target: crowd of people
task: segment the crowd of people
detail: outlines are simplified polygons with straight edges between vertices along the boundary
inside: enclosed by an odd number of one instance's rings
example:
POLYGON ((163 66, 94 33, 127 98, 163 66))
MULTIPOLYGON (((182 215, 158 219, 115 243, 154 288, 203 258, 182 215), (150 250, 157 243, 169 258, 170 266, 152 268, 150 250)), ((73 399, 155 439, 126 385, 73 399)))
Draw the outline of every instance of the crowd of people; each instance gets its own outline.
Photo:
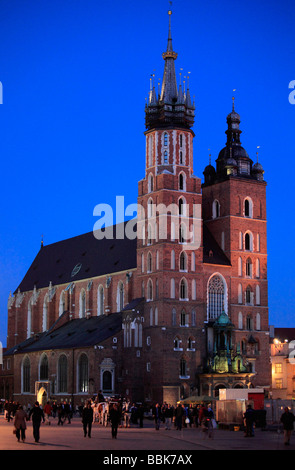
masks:
MULTIPOLYGON (((40 424, 50 425, 53 419, 60 426, 71 423, 73 417, 78 415, 81 419, 84 437, 91 438, 92 424, 97 423, 104 426, 110 426, 112 439, 116 439, 119 427, 128 427, 135 426, 143 428, 144 417, 153 419, 155 428, 158 432, 161 427, 168 431, 174 428, 178 431, 184 428, 200 427, 203 437, 212 438, 214 430, 217 426, 213 410, 210 405, 203 404, 188 405, 180 403, 173 405, 166 403, 161 404, 157 403, 151 408, 147 408, 141 403, 131 403, 120 398, 116 400, 112 399, 105 399, 100 391, 96 397, 78 405, 74 408, 68 401, 55 402, 47 402, 43 407, 36 401, 32 407, 29 403, 26 407, 14 401, 7 401, 1 406, 4 413, 4 418, 7 422, 14 421, 14 433, 18 441, 25 441, 26 435, 27 421, 32 421, 33 435, 36 443, 40 441, 40 424)), ((284 445, 290 445, 290 440, 294 427, 295 415, 286 407, 281 417, 281 421, 284 432, 284 445)), ((255 413, 250 404, 243 416, 244 420, 245 437, 254 437, 255 413)))

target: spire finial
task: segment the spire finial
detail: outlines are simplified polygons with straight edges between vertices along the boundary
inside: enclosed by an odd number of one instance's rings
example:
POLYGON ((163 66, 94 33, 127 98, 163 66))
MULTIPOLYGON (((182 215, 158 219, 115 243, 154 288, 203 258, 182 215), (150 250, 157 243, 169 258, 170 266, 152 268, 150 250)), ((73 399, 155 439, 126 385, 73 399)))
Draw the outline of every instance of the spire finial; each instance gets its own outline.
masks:
POLYGON ((209 153, 209 165, 211 165, 211 157, 210 148, 208 149, 209 153))
MULTIPOLYGON (((235 109, 234 103, 235 101, 235 97, 233 94, 232 98, 232 110, 234 113, 235 109)), ((235 89, 233 89, 233 93, 237 90, 235 89)))
POLYGON ((258 154, 259 154, 258 150, 260 147, 261 146, 257 146, 257 153, 256 151, 257 159, 257 164, 258 162, 258 154))
POLYGON ((44 242, 44 238, 42 233, 41 238, 41 247, 42 249, 44 242))

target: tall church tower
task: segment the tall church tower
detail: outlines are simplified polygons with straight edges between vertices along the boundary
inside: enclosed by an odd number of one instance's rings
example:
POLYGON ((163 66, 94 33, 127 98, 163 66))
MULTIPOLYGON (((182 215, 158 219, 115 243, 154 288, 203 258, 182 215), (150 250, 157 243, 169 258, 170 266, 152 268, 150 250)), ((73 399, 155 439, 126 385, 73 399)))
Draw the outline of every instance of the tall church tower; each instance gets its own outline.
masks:
POLYGON ((171 11, 169 11, 169 27, 167 48, 163 55, 165 63, 161 91, 158 96, 152 82, 148 101, 145 108, 146 140, 146 161, 145 178, 139 182, 138 203, 137 284, 138 295, 146 299, 145 310, 144 341, 147 341, 146 356, 147 369, 145 383, 151 384, 148 393, 150 399, 157 397, 174 402, 179 398, 179 384, 186 386, 185 381, 201 359, 194 354, 197 331, 198 306, 195 300, 200 277, 196 276, 196 272, 202 260, 201 213, 201 180, 193 175, 193 129, 195 109, 190 96, 189 83, 184 90, 181 83, 177 86, 175 67, 177 56, 172 47, 171 24, 171 11))

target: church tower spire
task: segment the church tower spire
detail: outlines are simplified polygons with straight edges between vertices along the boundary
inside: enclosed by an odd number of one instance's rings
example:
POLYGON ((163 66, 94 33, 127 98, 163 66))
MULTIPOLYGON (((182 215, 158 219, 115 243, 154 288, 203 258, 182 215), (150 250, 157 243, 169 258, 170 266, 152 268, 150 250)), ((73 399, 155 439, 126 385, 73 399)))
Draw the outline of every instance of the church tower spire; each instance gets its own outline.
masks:
POLYGON ((146 115, 145 123, 148 130, 155 128, 171 127, 176 125, 182 128, 191 129, 194 123, 194 106, 191 102, 189 88, 185 96, 182 95, 182 90, 180 96, 177 88, 177 84, 175 68, 175 61, 177 58, 177 53, 173 50, 171 28, 171 19, 172 11, 168 10, 169 22, 167 49, 162 55, 165 62, 161 91, 160 96, 156 98, 155 92, 150 92, 149 99, 145 109, 146 115))

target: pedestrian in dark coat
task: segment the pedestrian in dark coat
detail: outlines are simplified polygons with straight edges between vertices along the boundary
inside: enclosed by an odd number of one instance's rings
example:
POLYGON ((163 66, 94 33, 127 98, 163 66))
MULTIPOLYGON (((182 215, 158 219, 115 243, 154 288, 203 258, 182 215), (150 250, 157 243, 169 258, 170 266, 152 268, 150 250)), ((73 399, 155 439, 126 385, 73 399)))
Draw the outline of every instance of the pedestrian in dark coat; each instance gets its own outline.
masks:
POLYGON ((175 423, 177 431, 182 429, 182 423, 184 412, 182 405, 179 403, 176 408, 175 413, 175 423))
POLYGON ((245 437, 253 437, 254 435, 254 429, 255 413, 251 405, 248 405, 246 412, 244 413, 244 417, 246 426, 246 430, 245 437))
POLYGON ((82 413, 82 419, 84 434, 84 436, 85 438, 88 433, 88 437, 91 438, 91 433, 93 418, 93 410, 89 401, 86 406, 86 407, 83 408, 82 413))
POLYGON ((155 423, 155 429, 158 430, 160 429, 160 425, 162 417, 162 414, 160 405, 157 403, 154 408, 153 411, 153 415, 155 423))
POLYGON ((43 410, 40 408, 39 403, 40 402, 36 401, 35 406, 31 409, 29 417, 30 418, 32 417, 33 430, 33 434, 35 441, 35 442, 39 442, 40 438, 40 431, 41 421, 45 419, 44 416, 43 410))
POLYGON ((25 434, 26 426, 27 414, 23 409, 23 408, 20 404, 15 414, 14 419, 14 424, 16 431, 16 436, 19 443, 20 437, 24 443, 26 435, 25 434))
POLYGON ((295 418, 294 413, 290 412, 288 407, 285 407, 285 410, 281 417, 280 421, 282 422, 284 430, 284 444, 286 445, 290 445, 290 438, 293 431, 295 418))
POLYGON ((111 428, 112 438, 117 438, 117 432, 121 417, 121 414, 119 409, 117 405, 115 404, 114 403, 110 411, 109 418, 110 416, 111 428))

